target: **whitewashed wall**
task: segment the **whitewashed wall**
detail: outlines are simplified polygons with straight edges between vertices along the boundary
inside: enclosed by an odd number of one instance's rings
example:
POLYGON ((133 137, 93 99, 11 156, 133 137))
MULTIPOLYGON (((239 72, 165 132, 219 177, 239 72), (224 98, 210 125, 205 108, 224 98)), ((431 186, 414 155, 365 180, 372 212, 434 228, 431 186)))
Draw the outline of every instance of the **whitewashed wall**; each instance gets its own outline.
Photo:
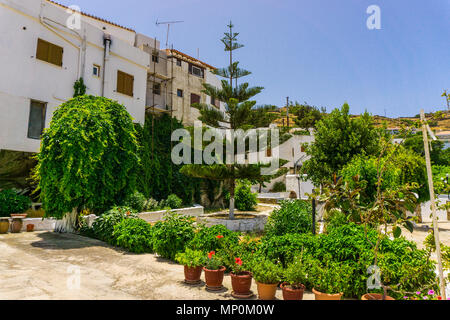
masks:
MULTIPOLYGON (((80 34, 86 37, 86 51, 80 55, 81 40, 71 31, 63 26, 70 15, 62 8, 43 0, 42 9, 40 0, 0 0, 0 28, 2 32, 0 39, 0 149, 33 152, 39 151, 40 140, 27 139, 30 100, 37 100, 47 103, 46 126, 49 125, 53 112, 59 105, 73 96, 73 86, 78 77, 83 76, 87 87, 87 94, 101 95, 101 79, 92 76, 93 63, 103 67, 103 40, 104 30, 84 20, 80 34), (64 48, 62 67, 52 65, 35 58, 38 37, 42 39, 64 48), (53 32, 41 23, 40 14, 58 23, 45 20, 52 26, 53 32), (85 60, 85 69, 81 70, 82 60, 85 60)), ((135 34, 126 30, 122 33, 116 30, 112 35, 111 55, 107 64, 105 79, 105 96, 125 105, 135 122, 143 123, 145 118, 146 79, 149 58, 148 54, 132 46, 131 41, 135 34), (117 69, 134 76, 134 96, 130 97, 115 92, 117 81, 117 69)))

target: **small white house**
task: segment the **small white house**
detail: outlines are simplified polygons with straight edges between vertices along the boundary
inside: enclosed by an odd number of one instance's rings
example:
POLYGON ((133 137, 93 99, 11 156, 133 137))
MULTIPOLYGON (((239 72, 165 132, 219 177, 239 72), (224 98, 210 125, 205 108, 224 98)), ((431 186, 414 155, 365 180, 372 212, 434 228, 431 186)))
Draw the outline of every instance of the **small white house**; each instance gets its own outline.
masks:
POLYGON ((145 118, 145 110, 147 75, 150 59, 147 53, 134 46, 136 35, 135 31, 87 14, 77 14, 65 7, 49 0, 0 0, 0 80, 0 149, 28 152, 39 152, 41 131, 49 125, 53 113, 58 106, 72 97, 74 92, 73 85, 80 77, 84 78, 88 94, 103 96, 117 101, 125 106, 135 122, 143 123, 145 118), (76 24, 78 17, 80 21, 79 29, 76 24))

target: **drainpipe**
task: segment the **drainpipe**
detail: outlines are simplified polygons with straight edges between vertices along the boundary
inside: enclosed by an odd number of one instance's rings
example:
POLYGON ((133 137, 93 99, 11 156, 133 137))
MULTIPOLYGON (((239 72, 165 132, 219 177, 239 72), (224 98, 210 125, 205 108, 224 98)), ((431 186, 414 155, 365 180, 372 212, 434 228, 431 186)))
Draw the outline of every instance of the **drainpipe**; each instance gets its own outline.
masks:
POLYGON ((103 38, 104 46, 104 53, 103 66, 102 81, 101 96, 104 97, 105 95, 105 86, 106 82, 105 78, 106 72, 106 65, 109 58, 110 49, 112 40, 111 39, 111 35, 105 33, 103 38))
POLYGON ((70 44, 75 47, 79 50, 78 62, 77 79, 84 77, 85 67, 86 43, 86 30, 84 30, 84 38, 76 31, 67 27, 67 26, 44 16, 43 12, 45 5, 45 1, 43 0, 41 2, 39 17, 39 20, 42 25, 70 44), (54 27, 44 20, 47 20, 73 32, 80 40, 80 46, 77 46, 57 32, 54 27))

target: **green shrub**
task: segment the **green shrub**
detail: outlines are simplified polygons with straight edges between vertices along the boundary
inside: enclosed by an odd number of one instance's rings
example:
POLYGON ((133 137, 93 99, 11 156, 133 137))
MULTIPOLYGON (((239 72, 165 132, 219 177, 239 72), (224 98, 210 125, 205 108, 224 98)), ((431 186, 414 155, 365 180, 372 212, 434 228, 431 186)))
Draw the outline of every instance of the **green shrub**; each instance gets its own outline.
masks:
POLYGON ((274 193, 281 192, 286 192, 286 184, 284 182, 280 181, 274 184, 272 189, 271 192, 276 192, 274 193))
POLYGON ((351 278, 354 276, 352 267, 348 264, 335 262, 327 259, 324 263, 317 259, 312 259, 306 262, 308 267, 308 284, 311 289, 313 288, 322 293, 332 294, 347 293, 347 295, 352 291, 351 278))
POLYGON ((158 201, 152 198, 151 198, 147 200, 144 205, 144 210, 149 212, 156 211, 159 209, 159 205, 158 201))
POLYGON ((251 183, 245 180, 241 180, 243 181, 238 181, 235 192, 235 205, 238 210, 243 211, 254 211, 257 204, 257 195, 251 191, 251 183))
POLYGON ((301 285, 305 285, 307 278, 307 271, 304 263, 303 262, 303 256, 298 256, 294 258, 293 262, 289 263, 287 267, 283 273, 284 275, 283 280, 290 285, 293 289, 300 289, 301 285))
POLYGON ((315 247, 318 245, 317 240, 312 234, 285 234, 287 235, 280 236, 264 237, 262 240, 259 251, 263 255, 275 262, 279 262, 285 267, 293 261, 294 257, 298 255, 303 249, 307 252, 315 252, 315 247))
POLYGON ((133 213, 131 208, 127 207, 115 207, 110 210, 99 217, 95 220, 92 226, 93 232, 96 238, 100 240, 104 241, 110 244, 114 245, 114 238, 113 234, 114 230, 114 226, 118 224, 123 220, 129 218, 137 218, 137 216, 133 213))
POLYGON ((6 190, 0 191, 0 217, 8 217, 12 214, 16 214, 25 212, 27 210, 31 207, 31 200, 27 197, 19 194, 15 191, 10 189, 6 190))
POLYGON ((174 260, 177 253, 185 251, 187 245, 194 237, 194 222, 192 218, 174 214, 168 214, 165 221, 159 221, 153 226, 154 234, 153 232, 154 240, 154 249, 161 257, 174 260))
POLYGON ((335 209, 331 209, 327 214, 324 220, 325 220, 325 228, 326 232, 330 232, 333 229, 338 228, 348 223, 349 222, 347 216, 341 210, 335 209))
POLYGON ((216 251, 222 248, 224 243, 229 243, 236 244, 239 242, 239 238, 238 233, 228 230, 225 226, 221 225, 217 225, 210 227, 206 227, 200 228, 188 246, 205 252, 216 251))
MULTIPOLYGON (((377 231, 368 227, 366 236, 364 227, 351 223, 333 229, 327 234, 314 236, 310 234, 288 234, 281 236, 264 237, 258 253, 263 255, 274 262, 280 261, 285 268, 294 261, 295 256, 302 252, 305 259, 313 257, 319 261, 328 261, 333 268, 333 262, 338 264, 345 270, 350 268, 353 276, 345 281, 344 293, 346 297, 358 298, 367 292, 368 267, 374 264, 374 250, 370 243, 376 243, 377 237, 377 231)), ((378 266, 382 270, 381 279, 386 285, 395 286, 395 290, 401 292, 413 292, 420 288, 435 284, 434 262, 430 260, 428 252, 424 250, 418 250, 414 243, 403 238, 391 240, 385 236, 381 240, 378 258, 378 266)), ((401 294, 395 292, 389 292, 395 298, 401 294)), ((323 264, 319 268, 325 268, 323 264)))
POLYGON ((178 209, 182 207, 182 205, 183 201, 177 195, 173 194, 170 194, 166 200, 162 200, 160 206, 163 208, 178 209))
POLYGON ((143 194, 137 191, 127 197, 125 201, 124 206, 132 208, 134 211, 140 213, 144 211, 145 205, 147 201, 143 194))
POLYGON ((265 231, 268 236, 279 236, 291 233, 308 233, 312 231, 312 207, 310 203, 302 200, 286 200, 281 202, 281 208, 273 212, 269 218, 265 228, 265 231))
POLYGON ((282 268, 278 265, 267 259, 261 256, 254 260, 251 265, 251 271, 255 280, 256 281, 263 284, 277 284, 281 280, 282 276, 282 268))
POLYGON ((141 219, 124 219, 114 226, 114 230, 113 235, 115 245, 116 245, 134 253, 153 253, 153 243, 152 228, 150 224, 145 221, 141 219))
POLYGON ((187 248, 186 248, 185 252, 181 253, 177 253, 175 259, 178 263, 184 266, 193 267, 197 267, 204 266, 207 258, 204 251, 194 250, 187 248))

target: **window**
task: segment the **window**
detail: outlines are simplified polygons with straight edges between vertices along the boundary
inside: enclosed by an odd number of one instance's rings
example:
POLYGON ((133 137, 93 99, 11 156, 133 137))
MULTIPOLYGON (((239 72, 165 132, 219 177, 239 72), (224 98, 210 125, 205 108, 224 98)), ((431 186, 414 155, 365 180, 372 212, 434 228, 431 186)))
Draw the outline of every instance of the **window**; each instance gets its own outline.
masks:
POLYGON ((181 67, 182 65, 182 60, 178 59, 177 58, 176 65, 181 67))
POLYGON ((161 95, 161 84, 159 83, 154 83, 153 86, 153 93, 157 95, 161 95))
POLYGON ((98 78, 100 77, 100 73, 101 67, 99 65, 95 65, 94 63, 93 68, 93 75, 94 77, 98 77, 98 78))
POLYGON ((177 96, 182 98, 183 96, 183 90, 179 89, 177 89, 177 96))
POLYGON ((189 66, 189 73, 199 77, 204 77, 204 70, 202 68, 195 66, 191 64, 189 66))
POLYGON ((128 74, 121 71, 118 71, 117 80, 117 92, 120 93, 130 96, 133 96, 134 78, 134 76, 128 74))
POLYGON ((53 44, 41 39, 38 39, 36 55, 36 58, 43 61, 59 66, 62 66, 63 54, 63 48, 53 44))
POLYGON ((27 136, 31 139, 40 139, 41 136, 45 127, 46 107, 46 103, 31 100, 30 105, 30 109, 28 127, 28 132, 27 136))
POLYGON ((159 63, 159 59, 158 55, 153 54, 152 57, 152 62, 159 63))
POLYGON ((191 105, 196 103, 200 103, 200 101, 201 97, 199 95, 195 94, 192 93, 191 96, 191 105))

